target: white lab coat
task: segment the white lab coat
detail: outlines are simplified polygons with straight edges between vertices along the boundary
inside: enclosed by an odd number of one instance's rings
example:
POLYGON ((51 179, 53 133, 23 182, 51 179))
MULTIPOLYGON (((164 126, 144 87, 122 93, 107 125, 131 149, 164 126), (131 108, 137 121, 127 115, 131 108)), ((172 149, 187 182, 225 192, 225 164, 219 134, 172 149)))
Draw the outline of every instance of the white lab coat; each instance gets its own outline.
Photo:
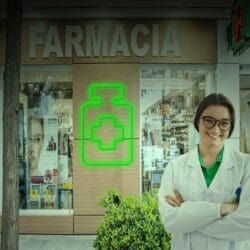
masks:
POLYGON ((198 151, 196 147, 188 153, 173 160, 166 168, 161 181, 161 186, 158 194, 160 215, 166 231, 172 234, 171 250, 250 250, 250 159, 249 155, 233 151, 224 145, 224 155, 220 166, 212 182, 208 189, 206 184, 198 158, 198 151), (225 217, 220 217, 220 204, 224 202, 232 202, 236 199, 235 190, 242 184, 242 189, 239 206, 236 211, 225 217), (164 199, 165 194, 174 195, 173 190, 176 189, 182 196, 184 200, 180 207, 171 207, 164 199))

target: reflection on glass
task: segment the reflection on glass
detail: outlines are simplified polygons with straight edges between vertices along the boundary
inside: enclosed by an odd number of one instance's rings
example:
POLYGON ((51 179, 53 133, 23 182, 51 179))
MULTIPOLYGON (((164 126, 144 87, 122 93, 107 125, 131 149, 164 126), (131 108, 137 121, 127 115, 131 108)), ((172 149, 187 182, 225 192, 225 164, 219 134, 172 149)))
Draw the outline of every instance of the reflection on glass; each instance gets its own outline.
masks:
POLYGON ((240 90, 240 120, 241 118, 240 125, 240 151, 246 153, 250 154, 250 126, 249 128, 250 120, 250 89, 244 89, 240 90))
POLYGON ((40 158, 41 151, 44 143, 44 137, 43 124, 43 120, 44 119, 32 116, 28 119, 28 126, 29 142, 28 161, 28 165, 30 172, 31 176, 36 176, 40 175, 38 167, 38 163, 40 158))
POLYGON ((197 143, 196 133, 193 127, 193 118, 197 104, 205 97, 206 91, 206 85, 211 85, 213 69, 203 70, 197 67, 190 69, 176 65, 142 65, 141 70, 141 77, 140 81, 141 87, 141 143, 142 149, 141 153, 143 177, 143 185, 142 190, 147 191, 153 188, 158 188, 160 184, 160 180, 164 170, 172 159, 180 155, 185 153, 197 143))
POLYGON ((19 121, 19 144, 20 148, 19 152, 20 162, 20 208, 39 209, 66 209, 58 204, 58 196, 59 190, 64 189, 69 190, 72 194, 72 144, 73 140, 72 103, 72 78, 71 71, 65 72, 60 72, 53 66, 55 70, 45 71, 37 71, 29 69, 22 72, 21 83, 21 89, 19 97, 21 115, 19 121))

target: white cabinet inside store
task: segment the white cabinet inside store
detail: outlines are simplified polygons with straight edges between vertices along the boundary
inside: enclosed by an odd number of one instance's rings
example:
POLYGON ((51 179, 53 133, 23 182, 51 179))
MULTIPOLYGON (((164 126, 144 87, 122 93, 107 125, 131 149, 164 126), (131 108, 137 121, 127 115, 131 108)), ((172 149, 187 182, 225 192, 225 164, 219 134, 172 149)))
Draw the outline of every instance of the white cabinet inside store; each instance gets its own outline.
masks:
POLYGON ((240 151, 246 153, 250 154, 250 65, 242 65, 240 68, 240 151))

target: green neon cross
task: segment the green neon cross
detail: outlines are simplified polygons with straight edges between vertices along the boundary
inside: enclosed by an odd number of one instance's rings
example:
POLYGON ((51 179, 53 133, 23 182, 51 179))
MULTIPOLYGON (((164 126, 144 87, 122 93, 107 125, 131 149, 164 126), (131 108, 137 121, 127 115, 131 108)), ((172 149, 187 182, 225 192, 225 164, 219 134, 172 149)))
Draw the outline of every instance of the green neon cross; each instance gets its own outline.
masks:
POLYGON ((79 108, 79 142, 79 157, 81 165, 85 167, 97 168, 116 167, 125 167, 130 166, 134 159, 134 104, 127 99, 127 90, 126 85, 122 82, 92 82, 88 87, 88 99, 81 104, 79 108), (113 110, 107 110, 106 113, 99 112, 98 109, 103 107, 104 101, 107 101, 99 91, 105 91, 116 90, 117 93, 111 97, 108 102, 111 107, 119 108, 126 112, 127 117, 125 122, 119 119, 119 113, 108 113, 113 110), (112 128, 109 136, 104 132, 108 124, 112 128), (93 157, 89 151, 94 150, 98 155, 98 157, 93 157), (121 148, 126 151, 126 155, 121 155, 121 148), (94 121, 90 112, 94 112, 96 115, 94 121), (119 153, 117 157, 116 152, 119 153))
POLYGON ((91 133, 92 141, 96 143, 100 151, 101 150, 107 151, 110 150, 116 150, 117 146, 124 138, 124 125, 120 123, 114 115, 110 114, 103 114, 99 116, 98 115, 97 119, 93 125, 92 124, 91 133), (103 136, 98 136, 98 132, 103 131, 104 127, 107 123, 110 126, 116 131, 116 135, 114 136, 110 136, 113 138, 104 139, 103 136))

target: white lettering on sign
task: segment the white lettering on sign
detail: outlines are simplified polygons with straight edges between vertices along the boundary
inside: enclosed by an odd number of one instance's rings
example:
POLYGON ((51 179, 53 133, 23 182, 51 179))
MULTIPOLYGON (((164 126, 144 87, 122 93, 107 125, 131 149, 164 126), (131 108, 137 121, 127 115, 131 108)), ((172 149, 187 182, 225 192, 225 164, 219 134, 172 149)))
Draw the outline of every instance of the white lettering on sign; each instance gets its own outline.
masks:
POLYGON ((143 44, 141 48, 138 46, 139 41, 144 40, 142 39, 140 40, 138 37, 140 33, 146 36, 149 34, 149 31, 146 25, 142 24, 138 24, 134 26, 131 32, 131 48, 135 55, 138 56, 144 56, 148 53, 149 49, 149 44, 145 43, 143 44))
POLYGON ((58 32, 57 27, 53 25, 49 27, 48 34, 45 44, 44 52, 43 54, 43 58, 49 58, 49 57, 51 53, 55 53, 57 57, 64 57, 63 54, 62 47, 60 41, 58 32))
POLYGON ((130 56, 130 54, 128 48, 126 37, 124 29, 124 27, 120 24, 115 27, 115 31, 114 34, 110 51, 109 56, 114 57, 117 53, 121 53, 122 52, 124 56, 130 56))
POLYGON ((178 40, 177 38, 176 25, 172 24, 167 27, 164 38, 161 52, 161 56, 167 56, 168 52, 170 52, 174 53, 175 56, 181 56, 178 40))
POLYGON ((38 24, 38 25, 30 27, 30 39, 29 54, 30 58, 36 58, 36 47, 44 45, 44 41, 43 37, 44 33, 44 28, 43 26, 38 24))
POLYGON ((86 55, 87 57, 91 57, 92 55, 96 57, 102 56, 104 57, 108 56, 108 33, 107 26, 101 25, 96 34, 95 27, 92 25, 87 25, 86 28, 86 55), (93 50, 93 55, 92 53, 93 50))
POLYGON ((159 56, 159 25, 157 24, 153 24, 152 27, 152 38, 153 36, 152 43, 152 56, 159 56))
POLYGON ((72 51, 73 47, 75 51, 77 57, 84 57, 84 53, 82 47, 81 48, 81 43, 83 39, 83 33, 81 27, 77 25, 73 25, 75 26, 66 26, 65 29, 65 57, 67 57, 71 58, 72 56, 72 51))
POLYGON ((39 46, 42 50, 42 58, 48 58, 53 54, 60 58, 66 57, 69 58, 73 57, 74 55, 79 58, 90 57, 114 57, 118 55, 127 57, 132 56, 142 57, 147 55, 165 57, 170 53, 177 57, 181 57, 181 52, 176 25, 171 23, 162 30, 158 24, 147 25, 143 24, 137 24, 132 27, 130 31, 126 30, 122 24, 118 24, 113 26, 103 25, 88 25, 84 26, 76 25, 66 25, 64 31, 60 30, 61 37, 59 36, 58 27, 54 25, 49 26, 46 30, 42 25, 34 25, 30 27, 29 50, 29 58, 37 58, 37 50, 39 46))

